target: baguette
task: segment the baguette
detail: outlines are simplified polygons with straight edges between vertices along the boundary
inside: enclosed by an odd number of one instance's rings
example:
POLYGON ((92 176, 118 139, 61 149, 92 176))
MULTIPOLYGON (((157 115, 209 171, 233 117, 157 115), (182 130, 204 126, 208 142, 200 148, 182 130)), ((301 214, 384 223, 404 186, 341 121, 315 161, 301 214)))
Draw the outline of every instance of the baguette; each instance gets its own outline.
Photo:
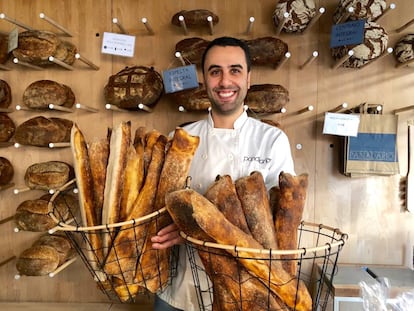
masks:
MULTIPOLYGON (((222 213, 218 210, 216 206, 203 196, 191 189, 185 189, 172 192, 166 195, 167 208, 170 212, 171 206, 177 206, 182 209, 187 209, 187 214, 192 216, 200 227, 204 231, 219 244, 232 245, 243 247, 258 249, 263 249, 260 243, 227 220, 222 213)), ((306 287, 303 282, 294 278, 283 269, 279 261, 275 261, 269 262, 260 258, 254 259, 255 255, 249 252, 243 251, 232 248, 227 250, 231 254, 237 257, 238 261, 251 273, 256 276, 264 283, 268 285, 271 291, 281 299, 286 305, 299 311, 305 311, 312 310, 312 299, 306 287)))
MULTIPOLYGON (((308 183, 308 174, 303 174, 296 176, 282 172, 279 176, 279 188, 278 190, 271 188, 269 192, 271 193, 272 201, 275 206, 273 207, 274 213, 274 223, 276 231, 276 237, 279 249, 286 250, 297 249, 298 245, 298 227, 302 219, 304 206, 306 199, 306 194, 308 183)), ((282 255, 283 263, 284 268, 292 275, 296 275, 297 268, 296 255, 282 255)))
MULTIPOLYGON (((95 226, 99 224, 96 215, 94 200, 93 183, 89 157, 87 146, 84 136, 76 124, 73 125, 71 133, 71 148, 74 159, 74 168, 77 186, 79 191, 79 205, 81 213, 81 219, 84 226, 95 226)), ((106 281, 106 276, 101 270, 101 266, 103 262, 103 257, 102 242, 100 234, 95 231, 88 231, 87 235, 90 242, 86 246, 86 256, 97 276, 100 281, 106 281)))
POLYGON ((251 233, 254 239, 256 239, 265 249, 277 249, 276 235, 269 203, 267 190, 261 173, 256 171, 247 176, 240 178, 235 181, 235 187, 251 233))

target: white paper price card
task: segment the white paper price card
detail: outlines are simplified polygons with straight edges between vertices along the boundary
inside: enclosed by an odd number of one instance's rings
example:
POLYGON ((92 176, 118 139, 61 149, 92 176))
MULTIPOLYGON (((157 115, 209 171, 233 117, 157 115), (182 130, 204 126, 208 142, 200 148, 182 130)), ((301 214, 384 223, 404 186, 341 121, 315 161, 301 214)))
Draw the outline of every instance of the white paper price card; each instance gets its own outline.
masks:
POLYGON ((104 32, 103 36, 102 47, 101 52, 105 54, 109 54, 127 57, 134 57, 135 40, 135 36, 114 33, 104 32))
POLYGON ((359 114, 351 114, 335 113, 331 113, 327 112, 325 115, 323 131, 323 134, 329 134, 343 136, 351 136, 356 137, 358 133, 359 122, 360 120, 359 114))

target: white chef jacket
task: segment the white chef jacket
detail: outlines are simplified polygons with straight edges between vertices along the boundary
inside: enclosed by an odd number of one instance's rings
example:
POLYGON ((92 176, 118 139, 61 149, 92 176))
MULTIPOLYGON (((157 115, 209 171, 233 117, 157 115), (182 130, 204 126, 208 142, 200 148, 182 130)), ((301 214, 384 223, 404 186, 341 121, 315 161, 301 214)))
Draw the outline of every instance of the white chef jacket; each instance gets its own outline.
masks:
MULTIPOLYGON (((189 134, 199 136, 201 141, 192 161, 189 173, 191 177, 191 188, 203 195, 210 184, 214 182, 217 175, 230 175, 234 181, 249 174, 254 171, 259 171, 263 176, 267 189, 278 184, 278 178, 281 171, 294 174, 294 168, 289 141, 285 133, 280 129, 250 117, 245 112, 235 121, 233 129, 214 128, 214 124, 210 113, 207 119, 195 122, 183 127, 189 134)), ((171 283, 159 297, 174 307, 187 311, 199 310, 199 307, 190 264, 187 257, 185 245, 180 245, 177 272, 171 283)), ((207 289, 207 284, 202 284, 203 288, 207 289)), ((201 261, 197 259, 201 266, 201 261)))

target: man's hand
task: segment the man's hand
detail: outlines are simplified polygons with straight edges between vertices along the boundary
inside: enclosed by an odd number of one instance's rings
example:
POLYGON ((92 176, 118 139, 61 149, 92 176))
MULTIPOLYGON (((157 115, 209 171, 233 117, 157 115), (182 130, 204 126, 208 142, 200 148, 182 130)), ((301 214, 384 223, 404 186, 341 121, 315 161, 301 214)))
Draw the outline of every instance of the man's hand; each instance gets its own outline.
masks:
POLYGON ((184 242, 184 239, 179 235, 179 231, 176 225, 174 223, 165 227, 158 232, 157 235, 152 237, 151 240, 153 244, 152 245, 153 249, 165 249, 174 245, 179 244, 184 242))

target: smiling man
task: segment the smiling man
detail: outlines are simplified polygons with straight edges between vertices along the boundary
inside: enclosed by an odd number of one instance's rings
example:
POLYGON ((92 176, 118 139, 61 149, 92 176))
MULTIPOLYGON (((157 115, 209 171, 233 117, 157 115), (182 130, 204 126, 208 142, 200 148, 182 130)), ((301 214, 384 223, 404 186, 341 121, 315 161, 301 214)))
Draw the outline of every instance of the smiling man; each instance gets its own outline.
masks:
MULTIPOLYGON (((192 179, 191 186, 197 192, 204 194, 210 184, 214 182, 217 175, 229 175, 234 180, 248 175, 254 171, 261 172, 268 189, 273 186, 278 184, 279 175, 281 171, 294 174, 294 167, 288 138, 280 129, 248 116, 244 101, 250 85, 250 71, 251 67, 250 54, 247 46, 243 41, 230 37, 223 37, 213 40, 205 50, 202 60, 202 68, 205 86, 211 103, 211 107, 207 119, 198 121, 183 127, 190 135, 200 136, 200 143, 191 164, 189 173, 192 179)), ((200 310, 193 280, 191 268, 182 239, 179 235, 176 225, 172 224, 162 229, 152 239, 154 249, 161 249, 180 244, 177 274, 172 280, 172 284, 155 299, 154 311, 180 310, 200 310)), ((203 265, 198 257, 198 264, 203 265)))

